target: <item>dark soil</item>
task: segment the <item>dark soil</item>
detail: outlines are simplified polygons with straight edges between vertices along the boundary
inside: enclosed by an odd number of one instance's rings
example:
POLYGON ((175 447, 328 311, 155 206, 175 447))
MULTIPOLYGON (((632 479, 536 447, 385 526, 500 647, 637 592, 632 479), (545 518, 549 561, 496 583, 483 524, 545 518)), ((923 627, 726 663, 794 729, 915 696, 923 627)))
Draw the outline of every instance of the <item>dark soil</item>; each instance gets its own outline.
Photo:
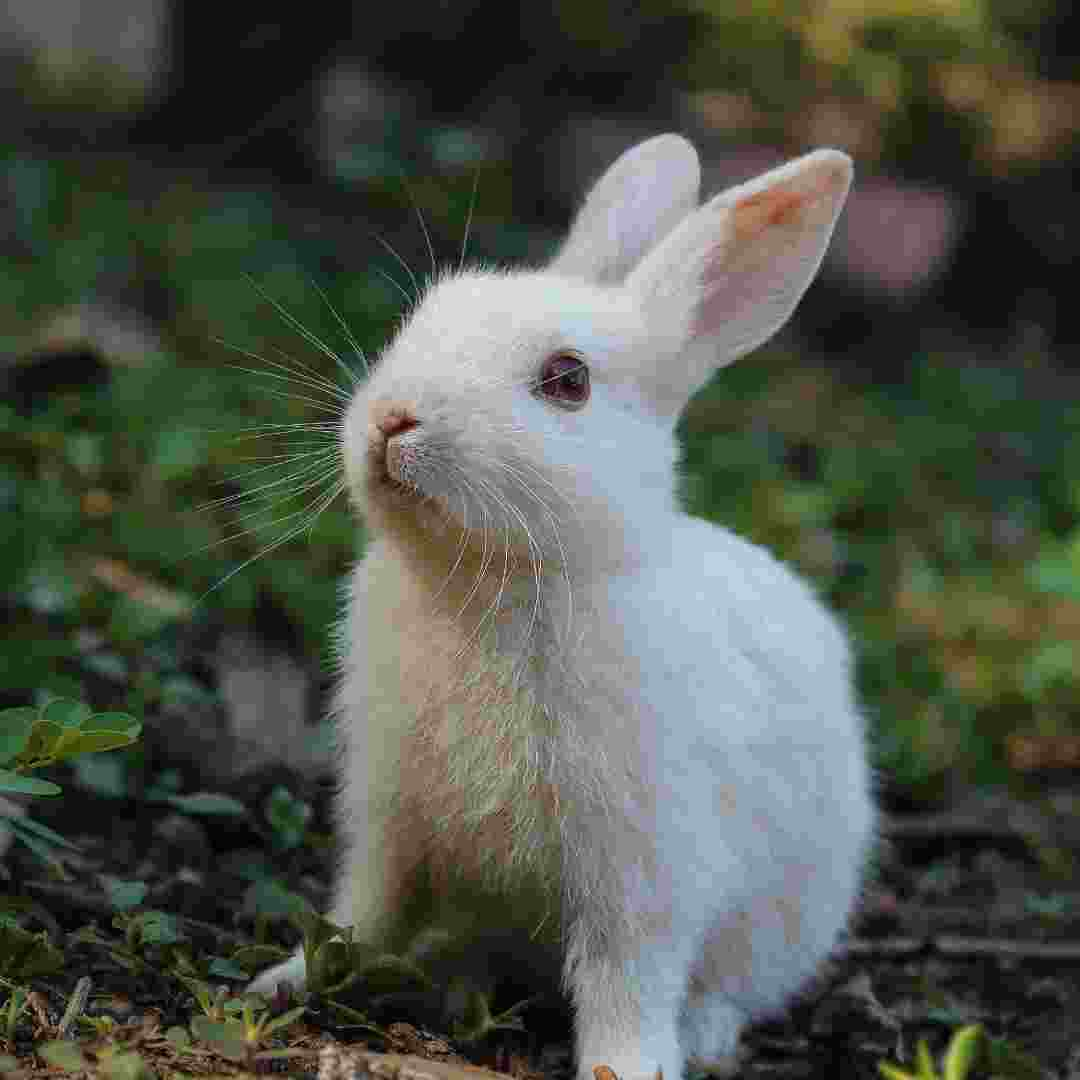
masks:
MULTIPOLYGON (((911 1068, 918 1040, 925 1039, 937 1059, 957 1027, 979 1022, 988 1036, 975 1076, 1080 1077, 1080 887, 1073 869, 1080 854, 1080 794, 1062 791, 1030 798, 972 793, 946 812, 888 815, 874 880, 854 921, 851 940, 786 1016, 747 1031, 740 1051, 742 1077, 876 1077, 883 1059, 911 1068)), ((13 1051, 28 1070, 42 1067, 31 1055, 35 1041, 56 1037, 55 1026, 79 977, 92 979, 91 1013, 109 1012, 121 1023, 139 1025, 146 1048, 170 1025, 187 1025, 199 1011, 187 987, 156 966, 154 946, 141 949, 146 964, 124 967, 123 952, 87 940, 80 928, 96 926, 100 937, 121 943, 105 884, 108 877, 145 882, 149 888, 142 907, 176 913, 191 956, 228 956, 254 934, 244 860, 267 840, 249 824, 188 816, 173 808, 131 799, 109 800, 73 790, 50 806, 49 824, 80 844, 81 852, 62 854, 62 870, 48 872, 19 845, 7 853, 8 892, 33 899, 25 925, 44 928, 66 956, 61 972, 24 981, 40 992, 18 1027, 13 1051)), ((429 1002, 404 996, 377 1001, 367 1015, 381 1026, 383 1037, 345 1026, 325 1001, 310 998, 307 1016, 280 1041, 305 1053, 288 1065, 295 1072, 315 1069, 314 1049, 332 1039, 443 1060, 469 1060, 529 1077, 570 1075, 569 1017, 565 1010, 537 1005, 524 1010, 524 1031, 498 1031, 472 1044, 448 1038, 429 1002)), ((307 845, 278 860, 282 878, 320 907, 325 901, 331 858, 307 845)), ((309 779, 305 790, 324 808, 325 791, 309 779)), ((273 931, 291 945, 297 934, 283 922, 273 931)), ((264 790, 251 781, 247 796, 256 806, 264 790)))

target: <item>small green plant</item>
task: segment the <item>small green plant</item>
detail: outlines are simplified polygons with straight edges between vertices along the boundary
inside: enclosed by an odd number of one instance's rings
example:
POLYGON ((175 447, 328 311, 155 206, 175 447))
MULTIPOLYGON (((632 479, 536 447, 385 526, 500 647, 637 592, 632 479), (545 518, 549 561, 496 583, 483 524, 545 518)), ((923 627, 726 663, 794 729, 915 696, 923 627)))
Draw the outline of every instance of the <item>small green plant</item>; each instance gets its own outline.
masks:
MULTIPOLYGON (((200 997, 200 1004, 204 1009, 204 1015, 197 1015, 192 1019, 191 1028, 193 1035, 227 1058, 249 1062, 271 1034, 292 1024, 304 1014, 305 1006, 297 1006, 275 1017, 260 1001, 246 995, 230 999, 220 992, 203 1001, 200 997)), ((260 1057, 273 1056, 264 1052, 260 1057)))
MULTIPOLYGON (((90 707, 73 699, 57 698, 40 707, 18 707, 0 711, 0 792, 49 796, 61 794, 58 784, 25 774, 83 754, 118 749, 131 745, 141 734, 141 723, 126 713, 114 712, 94 713, 90 707)), ((25 816, 6 815, 5 820, 13 835, 44 861, 51 861, 53 847, 75 847, 56 832, 25 816)))
POLYGON ((25 988, 10 983, 8 998, 2 1009, 5 1041, 10 1045, 15 1037, 16 1024, 20 1015, 27 1005, 29 993, 25 988))
POLYGON ((80 754, 117 749, 131 745, 141 733, 141 723, 126 713, 114 712, 94 713, 90 707, 73 699, 57 698, 40 707, 21 707, 0 711, 0 792, 46 795, 58 795, 61 790, 57 784, 24 775, 29 771, 49 766, 80 754))
POLYGON ((463 1005, 452 1026, 454 1037, 460 1041, 473 1042, 483 1039, 495 1031, 525 1031, 521 1013, 540 998, 536 995, 516 1003, 500 1013, 492 1014, 490 1007, 491 1001, 490 994, 475 988, 464 988, 463 1005))
POLYGON ((63 953, 50 942, 46 932, 33 933, 7 921, 0 921, 0 978, 13 981, 6 985, 21 983, 28 979, 52 973, 61 969, 64 963, 63 953))
POLYGON ((940 1074, 936 1072, 932 1056, 925 1040, 920 1040, 917 1046, 915 1068, 909 1071, 885 1062, 879 1062, 878 1069, 885 1080, 966 1080, 982 1044, 983 1036, 981 1025, 968 1025, 954 1032, 944 1055, 940 1074))
POLYGON ((140 973, 149 970, 164 976, 185 955, 187 940, 175 915, 157 910, 120 911, 112 918, 112 927, 123 934, 121 941, 106 935, 93 925, 80 928, 70 935, 69 941, 91 945, 104 949, 115 964, 132 973, 140 973))
POLYGON ((264 805, 265 816, 273 832, 273 844, 278 851, 288 851, 300 846, 304 839, 307 825, 313 814, 310 804, 296 797, 284 785, 278 785, 271 791, 264 805))

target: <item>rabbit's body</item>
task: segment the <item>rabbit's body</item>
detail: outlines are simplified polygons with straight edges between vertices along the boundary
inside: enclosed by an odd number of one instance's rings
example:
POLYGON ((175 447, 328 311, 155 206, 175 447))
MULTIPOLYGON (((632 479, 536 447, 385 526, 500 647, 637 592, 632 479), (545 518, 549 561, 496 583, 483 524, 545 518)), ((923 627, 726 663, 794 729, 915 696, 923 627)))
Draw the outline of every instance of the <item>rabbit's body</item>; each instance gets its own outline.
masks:
MULTIPOLYGON (((568 244, 551 269, 540 273, 464 273, 434 285, 354 400, 345 424, 344 457, 350 484, 376 536, 355 575, 343 634, 345 666, 337 707, 345 747, 340 822, 346 855, 333 916, 376 944, 399 948, 426 924, 511 932, 558 957, 575 1007, 580 1076, 605 1063, 620 1076, 678 1076, 686 1057, 730 1056, 744 1020, 780 1006, 830 950, 855 898, 873 824, 867 765, 844 637, 807 588, 765 551, 676 509, 672 423, 685 398, 716 364, 716 333, 733 335, 729 352, 745 351, 789 312, 819 261, 848 182, 846 158, 822 151, 735 192, 732 202, 696 212, 696 159, 683 140, 664 136, 628 153, 594 191, 568 244), (719 314, 695 293, 712 297, 718 249, 735 267, 719 314), (738 305, 766 308, 759 327, 738 305)), ((296 959, 258 979, 303 978, 296 959)))

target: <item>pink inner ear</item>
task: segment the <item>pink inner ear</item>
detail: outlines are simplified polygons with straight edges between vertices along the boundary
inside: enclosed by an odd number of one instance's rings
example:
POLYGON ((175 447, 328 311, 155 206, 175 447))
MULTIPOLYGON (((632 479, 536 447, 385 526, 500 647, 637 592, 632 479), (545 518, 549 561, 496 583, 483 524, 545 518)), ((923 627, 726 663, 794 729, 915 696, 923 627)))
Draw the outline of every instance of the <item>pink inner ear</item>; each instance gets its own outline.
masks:
POLYGON ((694 335, 708 335, 723 331, 734 336, 732 346, 742 347, 741 338, 762 340, 772 332, 762 333, 763 327, 772 323, 773 330, 786 318, 808 282, 808 261, 815 269, 820 253, 819 228, 832 219, 832 200, 844 186, 845 176, 831 167, 800 175, 792 185, 779 185, 740 198, 729 207, 728 230, 720 243, 708 255, 701 278, 703 293, 693 324, 694 335))
POLYGON ((768 227, 790 222, 795 216, 813 197, 810 193, 793 191, 788 188, 761 192, 746 198, 733 207, 733 226, 739 242, 747 242, 768 227))

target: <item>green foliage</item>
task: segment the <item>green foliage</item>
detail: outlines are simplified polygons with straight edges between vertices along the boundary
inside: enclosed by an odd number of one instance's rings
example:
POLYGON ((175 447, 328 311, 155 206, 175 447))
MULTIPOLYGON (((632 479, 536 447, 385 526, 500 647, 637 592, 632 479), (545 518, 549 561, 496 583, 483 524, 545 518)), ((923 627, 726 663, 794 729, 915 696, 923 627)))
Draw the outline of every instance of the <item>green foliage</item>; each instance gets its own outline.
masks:
POLYGON ((86 1053, 80 1043, 70 1040, 50 1040, 35 1046, 35 1052, 50 1064, 68 1073, 84 1073, 91 1072, 108 1080, 157 1080, 157 1074, 137 1048, 129 1049, 121 1042, 104 1041, 101 1045, 95 1047, 92 1055, 86 1053))
POLYGON ((719 127, 741 135, 754 127, 773 136, 784 133, 806 142, 816 116, 827 114, 862 160, 882 159, 890 163, 932 171, 974 169, 996 171, 1006 165, 1027 164, 1051 154, 1070 137, 1071 88, 1040 79, 1038 61, 1025 42, 1049 8, 1038 4, 1022 9, 980 0, 869 0, 860 4, 831 0, 809 6, 796 0, 760 0, 735 6, 719 0, 686 0, 686 7, 702 17, 702 31, 688 63, 690 81, 702 89, 702 116, 719 118, 719 127), (732 95, 725 108, 716 106, 722 92, 732 95))
POLYGON ((468 986, 462 988, 463 1005, 459 1017, 455 1019, 452 1030, 455 1038, 467 1042, 480 1041, 496 1031, 525 1031, 521 1014, 527 1007, 539 999, 535 997, 523 1000, 496 1015, 492 1014, 490 1006, 491 998, 490 993, 468 986))
MULTIPOLYGON (((686 471, 683 494, 690 509, 769 546, 809 575, 853 630, 861 694, 869 716, 877 766, 894 787, 918 798, 936 799, 953 769, 982 784, 1009 780, 1009 737, 1017 731, 1066 732, 1074 729, 1080 695, 1080 666, 1071 663, 1077 601, 1070 595, 1071 577, 1055 578, 1053 591, 1032 569, 1070 544, 1078 520, 1068 462, 1075 416, 1025 389, 1026 376, 1006 368, 963 367, 946 350, 913 358, 910 383, 904 387, 853 389, 803 357, 772 347, 723 372, 694 400, 682 425, 686 471), (800 454, 812 456, 810 476, 796 463, 800 454), (1009 465, 987 470, 989 452, 1009 465)), ((1041 372, 1047 361, 1031 358, 1041 372)))
POLYGON ((908 1071, 884 1062, 878 1064, 878 1070, 886 1080, 965 1080, 974 1064, 982 1043, 983 1035, 981 1025, 971 1025, 954 1032, 943 1058, 941 1073, 936 1072, 931 1054, 925 1041, 920 1041, 917 1046, 915 1070, 908 1071))
MULTIPOLYGON (((325 449, 329 484, 339 401, 302 382, 313 375, 347 388, 363 353, 372 357, 391 333, 412 283, 368 230, 424 248, 410 198, 423 215, 439 261, 456 262, 476 178, 478 215, 494 261, 539 253, 548 235, 511 220, 516 198, 531 206, 530 179, 511 176, 496 140, 450 121, 414 130, 390 104, 365 144, 338 151, 331 167, 359 211, 329 232, 267 189, 205 190, 202 178, 150 173, 124 156, 60 155, 11 144, 0 150, 0 182, 10 207, 12 241, 0 255, 0 344, 22 361, 45 344, 91 350, 105 369, 102 383, 57 389, 26 410, 0 405, 0 576, 13 618, 0 650, 0 684, 34 696, 84 697, 89 684, 113 687, 118 706, 138 715, 212 699, 168 656, 171 640, 204 618, 250 624, 266 609, 287 620, 310 655, 321 654, 338 611, 338 583, 364 541, 362 531, 340 497, 315 516, 319 472, 288 481, 303 453, 325 449), (95 334, 85 314, 146 293, 170 298, 141 336, 95 334)), ((768 544, 808 572, 856 629, 860 680, 884 772, 929 798, 954 766, 987 783, 1008 778, 1008 737, 1015 729, 1047 733, 1074 727, 1080 693, 1073 648, 1080 516, 1078 413, 1065 393, 1046 405, 1032 389, 1049 367, 1035 346, 999 369, 967 363, 963 346, 913 358, 908 385, 854 394, 803 356, 761 352, 724 373, 693 407, 684 429, 690 508, 768 544), (987 469, 987 438, 1000 433, 1016 470, 987 469), (801 447, 821 458, 819 475, 803 477, 788 462, 801 447)), ((683 0, 666 14, 690 16, 698 31, 682 72, 711 133, 805 145, 827 129, 861 158, 916 175, 967 176, 1035 163, 1068 136, 1066 88, 1043 81, 1027 44, 1050 10, 1044 3, 1011 8, 984 0, 829 2, 683 0)), ((575 47, 612 59, 640 30, 636 21, 615 27, 596 9, 559 4, 558 25, 575 47)), ((123 757, 74 762, 80 781, 101 792, 128 793, 123 757)), ((278 847, 286 851, 303 834, 302 806, 282 803, 266 810, 278 847)))
POLYGON ((110 877, 103 877, 103 883, 106 888, 110 905, 114 910, 123 911, 140 906, 145 898, 148 890, 146 883, 138 881, 126 881, 110 877))
POLYGON ((942 1059, 940 1073, 936 1070, 931 1052, 924 1039, 917 1044, 914 1068, 904 1069, 886 1062, 879 1062, 878 1069, 884 1080, 965 1080, 973 1068, 985 1068, 990 1074, 1003 1080, 1037 1080, 1045 1074, 1037 1060, 1017 1047, 1008 1039, 988 1036, 981 1025, 975 1024, 960 1028, 953 1033, 942 1059))
POLYGON ((282 1031, 300 1019, 305 1011, 304 1006, 295 1007, 273 1017, 255 994, 227 1000, 223 997, 211 1003, 211 1010, 192 1019, 191 1030, 194 1036, 226 1057, 243 1061, 248 1061, 273 1033, 282 1031))
POLYGON ((89 706, 73 700, 58 698, 39 708, 11 708, 0 713, 0 791, 45 795, 60 794, 58 785, 21 775, 27 771, 46 767, 81 754, 117 749, 131 745, 139 736, 142 725, 131 716, 117 712, 94 713, 89 706))
POLYGON ((45 932, 34 934, 5 922, 0 922, 0 976, 19 983, 31 978, 52 973, 62 969, 64 962, 63 954, 51 944, 45 932))
POLYGON ((271 792, 267 798, 264 810, 267 822, 271 826, 274 844, 277 849, 283 851, 294 849, 302 843, 306 834, 306 827, 314 812, 310 804, 294 796, 286 787, 278 785, 271 792))
MULTIPOLYGON (((353 941, 351 928, 342 929, 314 912, 306 911, 291 915, 291 920, 303 934, 303 949, 305 962, 306 984, 312 991, 329 995, 341 992, 362 978, 378 978, 386 973, 386 964, 393 965, 394 959, 385 959, 370 944, 353 941)), ((405 977, 416 977, 426 982, 426 976, 411 965, 405 977)))
POLYGON ((22 987, 12 986, 9 991, 8 997, 3 1007, 2 1013, 4 1025, 4 1038, 9 1046, 14 1040, 17 1022, 20 1015, 28 1005, 29 991, 22 987))
MULTIPOLYGON (((123 748, 135 743, 141 731, 141 723, 125 713, 113 712, 95 713, 83 703, 69 699, 57 698, 38 708, 24 707, 0 710, 0 792, 49 796, 59 795, 62 789, 53 782, 25 775, 28 771, 46 767, 82 755, 123 748)), ((4 823, 13 835, 45 862, 50 861, 55 847, 75 847, 61 835, 28 817, 13 814, 4 816, 4 823)))

